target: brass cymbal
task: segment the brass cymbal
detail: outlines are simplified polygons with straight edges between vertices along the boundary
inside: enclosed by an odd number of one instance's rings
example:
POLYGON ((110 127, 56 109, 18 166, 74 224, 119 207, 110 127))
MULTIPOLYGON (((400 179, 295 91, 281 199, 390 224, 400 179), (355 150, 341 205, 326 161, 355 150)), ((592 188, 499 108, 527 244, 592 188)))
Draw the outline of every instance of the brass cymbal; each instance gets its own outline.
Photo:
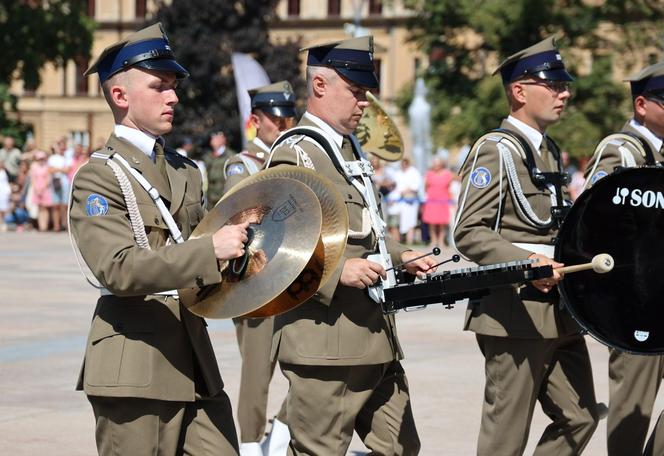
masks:
POLYGON ((233 259, 222 267, 222 282, 201 288, 177 290, 182 302, 189 310, 198 315, 211 318, 229 318, 241 316, 268 316, 286 311, 302 303, 316 292, 322 276, 322 244, 320 240, 322 213, 317 196, 308 186, 293 179, 277 177, 249 183, 241 189, 226 196, 210 211, 193 232, 189 239, 210 235, 226 225, 250 221, 246 259, 233 259), (306 270, 306 284, 299 276, 306 270))
POLYGON ((321 236, 323 247, 324 264, 323 269, 323 276, 321 280, 320 287, 324 286, 333 273, 342 257, 346 244, 349 223, 348 214, 343 197, 329 179, 307 168, 289 165, 281 165, 263 170, 240 182, 230 190, 229 195, 249 184, 279 177, 295 179, 307 185, 317 196, 321 206, 322 214, 322 221, 321 236))
POLYGON ((365 109, 358 126, 355 131, 355 135, 362 147, 363 151, 368 152, 386 161, 392 162, 400 160, 404 154, 404 149, 402 137, 395 123, 387 113, 378 100, 371 92, 367 91, 366 96, 370 104, 365 109))

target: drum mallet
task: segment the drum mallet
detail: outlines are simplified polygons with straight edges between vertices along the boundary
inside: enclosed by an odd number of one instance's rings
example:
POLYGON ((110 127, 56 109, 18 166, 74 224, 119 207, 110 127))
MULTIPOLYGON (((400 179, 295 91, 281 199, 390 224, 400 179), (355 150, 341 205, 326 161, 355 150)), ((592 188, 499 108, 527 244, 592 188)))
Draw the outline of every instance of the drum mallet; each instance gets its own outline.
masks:
POLYGON ((592 262, 558 268, 555 270, 562 274, 566 274, 574 272, 592 269, 595 273, 606 273, 612 270, 614 266, 614 261, 611 255, 604 253, 593 256, 592 262))

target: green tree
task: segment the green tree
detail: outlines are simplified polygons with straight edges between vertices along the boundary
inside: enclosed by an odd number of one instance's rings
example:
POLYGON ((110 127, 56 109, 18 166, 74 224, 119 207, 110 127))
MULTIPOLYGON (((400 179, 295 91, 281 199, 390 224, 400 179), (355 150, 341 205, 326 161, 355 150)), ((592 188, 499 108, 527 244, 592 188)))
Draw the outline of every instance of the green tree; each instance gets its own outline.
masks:
POLYGON ((3 44, 2 53, 2 65, 0 65, 0 133, 13 135, 20 140, 27 127, 7 114, 16 110, 17 98, 10 94, 9 87, 13 80, 21 80, 27 89, 36 89, 41 82, 40 71, 47 62, 62 65, 70 59, 88 58, 91 47, 94 23, 86 14, 87 2, 80 0, 0 0, 0 40, 3 44))
POLYGON ((272 81, 288 79, 299 97, 304 96, 305 86, 301 74, 297 43, 291 42, 275 45, 269 42, 268 22, 274 13, 275 0, 249 0, 233 2, 225 0, 174 0, 169 4, 161 4, 152 22, 157 20, 162 22, 176 53, 178 61, 191 73, 190 77, 182 82, 178 94, 180 102, 176 109, 175 124, 172 136, 176 139, 183 135, 192 136, 203 142, 209 133, 220 129, 224 131, 232 147, 238 151, 241 145, 240 117, 235 90, 235 85, 231 62, 231 52, 250 53, 264 68, 272 81))
MULTIPOLYGON (((430 65, 423 75, 427 81, 433 106, 434 142, 441 145, 452 146, 471 142, 489 129, 498 126, 501 118, 508 114, 500 78, 491 74, 498 62, 507 56, 550 35, 559 37, 563 56, 573 75, 586 70, 589 62, 593 62, 590 74, 579 74, 573 88, 574 95, 561 121, 551 129, 552 136, 560 138, 562 145, 574 156, 588 155, 601 137, 619 128, 629 112, 630 101, 628 85, 615 82, 612 76, 616 60, 625 67, 630 65, 625 56, 647 43, 661 45, 661 29, 664 6, 659 2, 639 0, 607 0, 599 6, 591 6, 582 0, 406 0, 406 5, 418 13, 413 19, 411 39, 419 43, 430 56, 430 65)), ((406 106, 406 100, 402 96, 400 106, 406 106)))

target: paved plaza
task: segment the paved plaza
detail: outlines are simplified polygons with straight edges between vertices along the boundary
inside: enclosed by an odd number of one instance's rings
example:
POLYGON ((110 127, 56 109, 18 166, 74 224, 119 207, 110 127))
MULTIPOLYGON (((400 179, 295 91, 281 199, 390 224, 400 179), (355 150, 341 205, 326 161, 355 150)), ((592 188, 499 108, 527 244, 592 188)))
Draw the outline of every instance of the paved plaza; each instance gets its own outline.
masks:
MULTIPOLYGON (((97 294, 84 280, 79 272, 66 234, 0 233, 0 453, 18 456, 38 455, 63 456, 94 455, 95 451, 92 411, 83 393, 73 391, 83 354, 86 337, 97 294)), ((473 455, 478 432, 483 391, 483 362, 472 333, 461 331, 464 305, 446 311, 438 304, 422 311, 397 314, 399 333, 406 355, 404 366, 409 379, 415 417, 422 442, 422 455, 473 455)), ((240 359, 231 322, 224 320, 209 320, 209 328, 227 391, 235 407, 239 385, 240 359)), ((608 402, 607 349, 589 337, 598 401, 608 402)), ((277 370, 270 396, 269 413, 276 414, 288 384, 277 370)), ((602 421, 584 455, 605 455, 605 421, 602 421)), ((538 438, 548 421, 538 406, 533 422, 527 454, 531 454, 538 438)), ((357 437, 350 449, 358 455, 367 451, 357 437)), ((661 397, 655 409, 658 413, 664 405, 661 397)))

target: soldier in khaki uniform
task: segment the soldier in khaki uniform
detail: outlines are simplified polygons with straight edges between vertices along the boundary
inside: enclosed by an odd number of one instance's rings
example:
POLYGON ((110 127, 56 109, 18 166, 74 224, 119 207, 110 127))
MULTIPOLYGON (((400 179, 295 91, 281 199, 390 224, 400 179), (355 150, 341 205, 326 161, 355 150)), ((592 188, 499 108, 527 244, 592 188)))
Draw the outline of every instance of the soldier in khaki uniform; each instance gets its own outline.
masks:
POLYGON ((185 240, 203 216, 201 175, 193 162, 169 149, 164 149, 162 136, 172 130, 173 110, 178 101, 175 91, 178 80, 189 74, 177 63, 160 24, 154 24, 107 48, 87 72, 98 74, 116 123, 113 133, 102 150, 95 152, 74 178, 70 207, 72 233, 81 256, 103 288, 95 309, 78 387, 87 393, 95 415, 97 448, 101 455, 173 455, 182 453, 196 455, 237 454, 238 446, 230 402, 225 392, 204 320, 181 306, 174 289, 217 283, 221 280, 220 263, 243 255, 247 224, 224 227, 212 235, 189 241, 185 240))
POLYGON ((225 183, 225 176, 226 162, 238 153, 227 146, 227 139, 225 135, 222 131, 218 131, 211 134, 209 144, 211 148, 210 152, 203 156, 203 160, 205 164, 207 175, 208 186, 206 195, 207 199, 207 208, 213 208, 222 196, 225 183))
MULTIPOLYGON (((590 187, 598 180, 613 172, 616 167, 637 167, 664 161, 662 150, 664 134, 664 63, 659 63, 648 67, 627 79, 631 85, 634 113, 633 118, 625 124, 620 132, 609 136, 600 142, 586 170, 586 186, 590 187)), ((633 355, 611 348, 609 362, 609 385, 610 401, 607 422, 608 456, 626 456, 642 454, 657 393, 664 374, 664 356, 633 355)), ((664 419, 661 413, 656 427, 648 441, 645 455, 664 455, 664 419)))
MULTIPOLYGON (((237 318, 233 319, 242 360, 242 368, 237 412, 240 431, 240 456, 252 456, 285 454, 290 437, 285 420, 285 404, 273 422, 270 434, 262 449, 260 443, 265 431, 268 392, 276 361, 270 359, 274 320, 272 316, 267 318, 237 318)), ((249 142, 247 150, 228 159, 226 163, 224 193, 243 179, 258 172, 263 166, 272 145, 281 132, 293 126, 296 114, 294 93, 289 81, 282 81, 250 90, 252 112, 249 118, 256 129, 256 137, 249 142)))
MULTIPOLYGON (((275 336, 272 347, 290 384, 287 400, 287 419, 292 438, 288 454, 345 455, 355 430, 374 455, 418 454, 420 444, 412 414, 407 380, 399 360, 403 357, 396 333, 394 315, 383 315, 380 305, 369 298, 365 289, 387 274, 383 266, 365 258, 377 250, 376 230, 368 221, 369 210, 378 215, 378 208, 369 206, 363 195, 378 195, 374 187, 344 173, 345 166, 340 162, 358 164, 359 152, 350 136, 355 129, 367 104, 365 90, 378 86, 372 63, 373 50, 371 36, 308 48, 307 73, 308 94, 307 111, 297 126, 316 130, 325 146, 305 134, 293 136, 272 149, 271 165, 282 163, 303 165, 330 179, 345 199, 350 222, 347 245, 341 261, 327 284, 310 299, 297 308, 275 318, 275 336)), ((394 264, 415 258, 418 254, 391 240, 387 245, 394 264)), ((411 274, 434 265, 433 259, 426 258, 407 264, 411 274)))
MULTIPOLYGON (((579 455, 597 427, 597 415, 591 367, 585 341, 578 326, 560 303, 555 285, 561 278, 557 271, 553 277, 519 287, 509 286, 494 289, 487 297, 469 303, 464 329, 474 331, 485 362, 486 381, 477 455, 522 455, 527 442, 531 418, 537 401, 552 420, 539 441, 535 455, 579 455)), ((498 67, 506 90, 510 111, 500 130, 485 135, 476 142, 461 170, 462 186, 454 238, 458 251, 479 265, 537 258, 541 264, 561 265, 553 261, 552 239, 556 236, 557 226, 551 212, 552 206, 560 207, 565 194, 558 174, 540 174, 561 172, 560 157, 555 145, 545 133, 547 127, 559 120, 570 94, 568 85, 573 79, 567 72, 553 39, 549 38, 509 57, 498 67)))

